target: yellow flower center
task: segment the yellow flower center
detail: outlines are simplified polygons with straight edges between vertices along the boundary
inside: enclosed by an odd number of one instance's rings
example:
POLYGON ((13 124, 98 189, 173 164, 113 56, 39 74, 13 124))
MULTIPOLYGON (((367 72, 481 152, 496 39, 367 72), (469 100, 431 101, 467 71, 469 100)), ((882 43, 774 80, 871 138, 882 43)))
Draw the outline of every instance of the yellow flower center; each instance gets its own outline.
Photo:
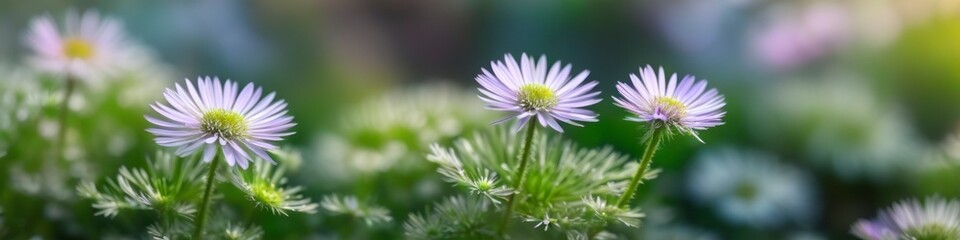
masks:
POLYGON ((64 41, 63 53, 67 58, 74 59, 87 59, 93 56, 95 50, 92 44, 84 40, 76 38, 69 38, 64 41))
POLYGON ((204 113, 200 121, 200 125, 201 131, 210 134, 216 134, 226 138, 237 138, 246 136, 249 128, 244 118, 240 113, 233 111, 221 109, 214 109, 204 113))
POLYGON ((553 90, 541 83, 529 83, 522 86, 519 91, 518 98, 522 108, 527 111, 540 111, 549 109, 555 107, 559 101, 553 90))
POLYGON ((960 229, 953 227, 947 226, 940 223, 929 223, 923 225, 912 227, 904 231, 905 235, 911 239, 922 240, 938 240, 957 239, 960 235, 960 229))
POLYGON ((669 96, 658 96, 654 98, 654 105, 662 111, 666 115, 672 120, 678 120, 686 115, 687 109, 684 103, 677 99, 669 96))
POLYGON ((736 196, 743 200, 747 201, 751 201, 757 197, 758 191, 757 187, 753 184, 749 182, 741 182, 735 189, 736 196))

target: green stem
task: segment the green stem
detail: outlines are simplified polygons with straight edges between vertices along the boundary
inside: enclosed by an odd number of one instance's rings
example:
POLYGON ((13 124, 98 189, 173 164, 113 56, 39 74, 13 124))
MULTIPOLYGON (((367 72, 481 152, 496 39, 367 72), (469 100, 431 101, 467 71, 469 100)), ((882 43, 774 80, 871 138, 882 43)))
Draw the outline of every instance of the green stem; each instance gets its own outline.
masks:
POLYGON ((653 132, 648 140, 644 154, 639 167, 630 182, 627 189, 617 202, 617 207, 622 207, 627 206, 629 202, 632 198, 642 178, 650 164, 655 153, 662 138, 662 135, 665 127, 661 126, 655 126, 653 132))
POLYGON ((601 227, 596 227, 588 229, 587 238, 589 240, 593 240, 602 229, 601 227))
POLYGON ((73 77, 68 75, 66 78, 65 92, 60 104, 58 124, 58 131, 55 146, 55 150, 56 158, 64 158, 65 142, 67 120, 69 111, 69 101, 74 91, 77 80, 73 77))
POLYGON ((220 159, 214 159, 209 166, 204 194, 201 201, 197 220, 195 226, 194 234, 192 239, 198 240, 202 239, 205 225, 206 223, 208 210, 209 210, 210 201, 213 190, 214 181, 215 183, 216 172, 220 159))
POLYGON ((527 123, 528 127, 524 143, 524 147, 522 150, 519 167, 515 177, 516 181, 514 183, 514 193, 509 196, 507 200, 506 207, 501 225, 498 231, 498 235, 503 236, 507 228, 513 209, 516 195, 519 194, 522 188, 527 164, 530 156, 531 148, 536 127, 535 116, 533 116, 527 123))

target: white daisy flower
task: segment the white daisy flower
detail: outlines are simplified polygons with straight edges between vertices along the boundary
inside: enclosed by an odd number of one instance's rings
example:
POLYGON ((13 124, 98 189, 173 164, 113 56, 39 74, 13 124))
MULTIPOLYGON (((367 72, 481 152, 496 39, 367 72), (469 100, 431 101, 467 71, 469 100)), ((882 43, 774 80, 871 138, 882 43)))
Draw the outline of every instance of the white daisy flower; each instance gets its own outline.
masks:
POLYGON ((35 54, 29 60, 37 69, 87 80, 101 77, 123 68, 127 64, 132 62, 128 59, 135 59, 139 49, 127 41, 121 22, 109 17, 103 17, 94 10, 89 10, 80 15, 73 11, 67 12, 62 28, 58 28, 50 16, 43 16, 33 19, 30 24, 29 30, 24 39, 25 43, 35 54))
POLYGON ((722 149, 701 154, 689 174, 688 186, 693 196, 700 202, 711 206, 724 218, 731 222, 759 227, 773 227, 791 220, 802 224, 812 217, 813 207, 812 187, 809 177, 799 169, 778 163, 776 158, 762 153, 727 149, 722 149))
POLYGON ((190 155, 203 149, 202 157, 205 162, 210 162, 220 148, 229 166, 239 164, 243 169, 247 168, 254 155, 274 164, 267 151, 279 148, 271 143, 280 140, 294 133, 286 131, 295 125, 292 117, 287 115, 286 104, 283 100, 274 101, 275 94, 271 93, 261 98, 262 90, 249 83, 238 93, 238 84, 229 80, 223 85, 218 78, 198 78, 196 87, 187 79, 186 90, 176 83, 175 90, 167 89, 164 94, 167 104, 158 102, 150 106, 165 119, 159 119, 148 116, 144 117, 156 127, 147 130, 156 135, 156 142, 163 146, 177 148, 176 154, 182 156, 190 155))
POLYGON ((750 126, 759 129, 752 132, 762 139, 764 144, 774 148, 792 147, 803 151, 805 160, 832 172, 843 180, 862 180, 885 181, 917 173, 920 168, 930 162, 926 159, 927 144, 911 125, 909 117, 892 103, 874 95, 862 76, 843 71, 834 71, 816 79, 794 79, 777 83, 767 89, 760 98, 767 101, 758 101, 751 107, 750 126))

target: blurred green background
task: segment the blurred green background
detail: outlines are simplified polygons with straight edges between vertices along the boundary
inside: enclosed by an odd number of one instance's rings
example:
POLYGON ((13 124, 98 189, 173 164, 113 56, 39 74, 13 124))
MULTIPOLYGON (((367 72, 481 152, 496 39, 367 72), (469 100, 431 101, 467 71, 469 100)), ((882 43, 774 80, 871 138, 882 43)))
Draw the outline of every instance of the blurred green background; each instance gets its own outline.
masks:
MULTIPOLYGON (((624 81, 642 65, 662 66, 669 72, 697 75, 727 97, 725 125, 701 132, 705 145, 683 136, 668 141, 653 163, 664 170, 659 179, 641 188, 643 207, 650 210, 645 228, 678 226, 719 239, 851 239, 850 225, 901 199, 929 196, 959 197, 956 136, 960 130, 960 1, 938 0, 765 1, 761 0, 602 1, 342 0, 302 1, 40 1, 0 1, 0 63, 15 69, 28 53, 22 39, 30 18, 47 13, 57 18, 69 9, 93 9, 122 20, 130 37, 149 47, 168 71, 165 88, 182 79, 208 75, 259 84, 286 100, 298 125, 286 143, 300 149, 305 167, 291 175, 292 182, 308 187, 305 195, 317 201, 331 193, 354 194, 392 210, 393 226, 370 227, 341 216, 293 214, 290 218, 268 215, 255 221, 264 228, 264 239, 343 238, 363 239, 400 238, 395 232, 410 212, 418 212, 446 193, 453 192, 425 160, 411 157, 402 161, 421 161, 411 170, 396 170, 410 163, 402 162, 374 171, 380 174, 345 172, 350 178, 330 181, 320 169, 342 167, 343 160, 323 161, 323 136, 342 135, 348 143, 377 150, 385 141, 420 134, 352 131, 343 124, 355 112, 384 96, 427 97, 438 92, 413 89, 440 85, 455 89, 452 97, 476 100, 474 76, 506 53, 539 55, 573 64, 574 71, 591 70, 589 79, 598 81, 605 100, 592 108, 600 114, 600 121, 582 128, 568 127, 564 137, 587 147, 610 146, 634 157, 641 156, 642 125, 622 120, 628 114, 611 103, 615 82, 624 81), (738 223, 698 196, 689 181, 702 152, 713 149, 735 149, 768 153, 778 163, 803 172, 809 187, 799 195, 809 196, 808 219, 769 226, 738 223), (417 197, 426 179, 434 182, 440 193, 417 197)), ((7 160, 0 172, 4 193, 1 238, 83 239, 136 234, 144 220, 94 217, 88 202, 68 200, 65 209, 50 209, 49 197, 13 191, 18 183, 14 160, 7 160)), ((90 179, 113 177, 119 165, 142 166, 154 148, 145 131, 128 131, 130 138, 141 140, 140 147, 124 154, 92 158, 90 179)), ((142 128, 147 125, 139 112, 116 110, 116 118, 142 128)), ((412 140, 407 143, 410 156, 423 156, 427 146, 412 140)), ((470 130, 490 127, 474 118, 470 130)), ((110 136, 111 128, 86 130, 110 136)), ((93 109, 89 121, 97 121, 98 110, 93 109)), ((457 136, 444 136, 437 141, 449 141, 457 136)))

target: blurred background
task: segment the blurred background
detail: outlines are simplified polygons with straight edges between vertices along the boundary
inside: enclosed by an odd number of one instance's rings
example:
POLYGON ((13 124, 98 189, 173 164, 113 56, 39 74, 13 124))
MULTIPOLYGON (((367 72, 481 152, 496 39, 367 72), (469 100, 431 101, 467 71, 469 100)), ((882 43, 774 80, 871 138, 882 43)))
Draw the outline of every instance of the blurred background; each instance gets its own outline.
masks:
MULTIPOLYGON (((564 137, 586 147, 613 146, 616 150, 639 158, 643 126, 622 120, 628 114, 611 103, 614 86, 645 65, 662 66, 666 71, 705 79, 727 97, 725 125, 701 132, 705 145, 684 136, 667 141, 652 164, 665 170, 658 179, 642 187, 640 201, 648 215, 636 238, 657 239, 853 239, 849 226, 858 219, 871 217, 897 200, 929 196, 960 197, 960 169, 954 159, 960 158, 960 36, 960 0, 786 0, 492 1, 457 0, 187 1, 0 1, 0 63, 5 81, 31 81, 22 61, 29 52, 22 40, 30 19, 47 13, 59 20, 67 10, 94 9, 123 21, 128 35, 152 51, 154 72, 139 72, 155 86, 138 95, 137 105, 124 109, 122 94, 78 106, 86 125, 99 126, 101 111, 118 111, 110 121, 130 128, 80 127, 91 134, 120 137, 93 141, 79 135, 75 141, 85 165, 62 169, 78 179, 103 179, 115 175, 119 165, 141 166, 154 149, 142 117, 163 88, 185 79, 208 75, 255 83, 285 99, 298 125, 286 144, 300 152, 303 168, 288 174, 292 182, 307 187, 302 194, 317 201, 329 194, 352 195, 390 210, 391 223, 371 225, 347 217, 324 213, 256 217, 266 239, 402 238, 397 232, 407 217, 453 191, 423 158, 430 143, 447 142, 487 126, 499 114, 483 109, 476 96, 474 76, 507 53, 539 55, 572 64, 574 71, 591 70, 589 79, 598 81, 605 100, 592 108, 600 113, 600 121, 582 128, 568 127, 564 137), (112 110, 91 107, 103 103, 112 110)), ((49 239, 136 236, 144 221, 138 217, 96 218, 89 202, 78 198, 69 180, 57 187, 47 171, 13 159, 29 155, 14 148, 30 134, 44 135, 44 109, 39 120, 25 121, 13 107, 0 104, 0 125, 3 195, 0 236, 49 239)))

